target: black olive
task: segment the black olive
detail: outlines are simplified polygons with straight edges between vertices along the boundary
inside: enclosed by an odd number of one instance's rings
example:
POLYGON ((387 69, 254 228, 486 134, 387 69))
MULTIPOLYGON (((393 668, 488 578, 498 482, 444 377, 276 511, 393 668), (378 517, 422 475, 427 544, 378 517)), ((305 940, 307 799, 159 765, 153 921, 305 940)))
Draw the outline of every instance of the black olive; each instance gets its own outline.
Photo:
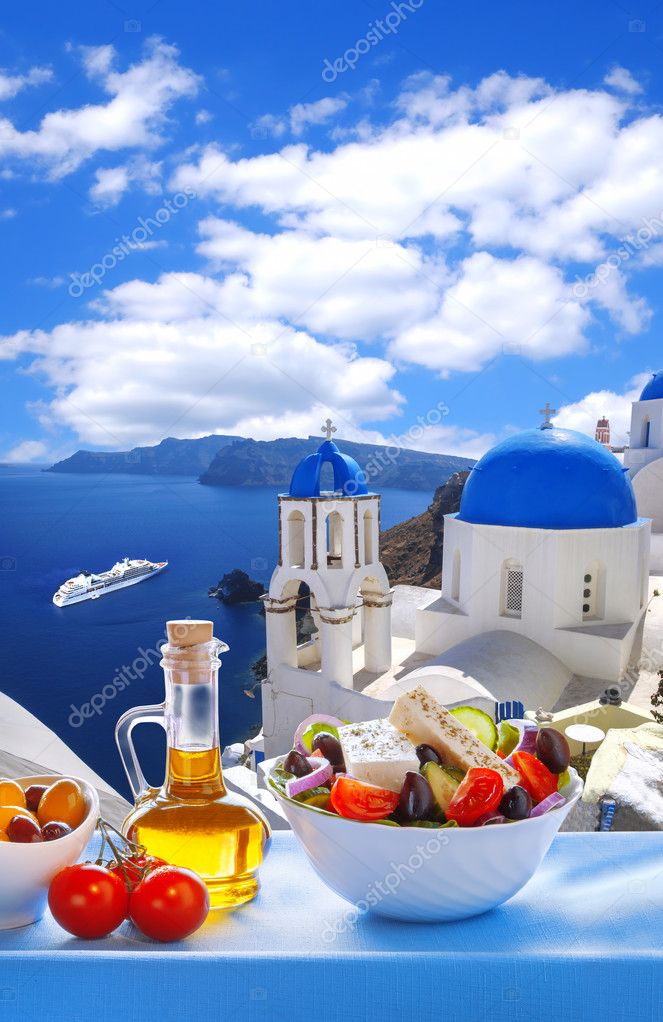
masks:
POLYGON ((293 749, 286 757, 283 764, 283 769, 297 777, 302 777, 307 775, 312 772, 312 768, 305 757, 293 749))

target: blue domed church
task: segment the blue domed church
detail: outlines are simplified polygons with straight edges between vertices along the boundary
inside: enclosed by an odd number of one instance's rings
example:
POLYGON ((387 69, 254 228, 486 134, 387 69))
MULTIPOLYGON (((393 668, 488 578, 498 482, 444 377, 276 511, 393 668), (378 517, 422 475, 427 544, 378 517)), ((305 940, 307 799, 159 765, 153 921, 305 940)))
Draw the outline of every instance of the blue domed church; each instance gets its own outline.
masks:
POLYGON ((617 682, 640 649, 639 636, 647 598, 650 522, 638 517, 635 496, 627 471, 609 450, 583 434, 553 426, 548 420, 541 428, 518 433, 495 446, 474 467, 463 492, 460 511, 446 519, 441 596, 417 613, 417 649, 435 654, 482 632, 507 631, 527 638, 557 658, 573 673, 617 682))
POLYGON ((650 566, 653 571, 663 572, 663 371, 659 371, 645 384, 638 401, 633 402, 629 445, 624 454, 624 464, 630 473, 640 515, 652 519, 652 550, 650 566))

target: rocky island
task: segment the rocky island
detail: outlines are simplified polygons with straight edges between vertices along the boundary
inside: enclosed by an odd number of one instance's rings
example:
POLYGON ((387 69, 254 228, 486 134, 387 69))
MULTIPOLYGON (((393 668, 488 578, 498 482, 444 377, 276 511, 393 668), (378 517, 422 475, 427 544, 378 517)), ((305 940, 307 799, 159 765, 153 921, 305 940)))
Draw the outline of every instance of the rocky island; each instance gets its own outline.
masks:
MULTIPOLYGON (((234 487, 270 486, 287 488, 295 465, 319 446, 319 438, 286 438, 269 441, 259 441, 228 435, 217 434, 195 439, 166 438, 154 446, 136 447, 129 451, 111 452, 81 450, 45 470, 58 473, 160 475, 179 475, 197 477, 203 485, 234 487)), ((343 448, 364 466, 370 488, 377 490, 392 488, 432 491, 439 482, 455 472, 470 468, 474 463, 471 459, 377 445, 346 442, 343 448)))
POLYGON ((265 589, 262 583, 251 579, 247 573, 240 569, 236 568, 225 574, 216 586, 209 588, 208 595, 218 599, 226 605, 234 605, 255 602, 264 594, 265 589))

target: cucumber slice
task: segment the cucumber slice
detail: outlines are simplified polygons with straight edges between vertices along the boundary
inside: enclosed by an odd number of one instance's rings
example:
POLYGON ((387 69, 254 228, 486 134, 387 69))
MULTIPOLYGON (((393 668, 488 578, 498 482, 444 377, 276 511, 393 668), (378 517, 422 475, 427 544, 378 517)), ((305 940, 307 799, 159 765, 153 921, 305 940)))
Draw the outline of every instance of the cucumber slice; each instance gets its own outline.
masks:
POLYGON ((494 721, 484 712, 473 707, 465 706, 455 707, 450 711, 463 725, 475 734, 477 738, 493 751, 497 750, 498 740, 498 732, 494 721))
POLYGON ((294 777, 293 773, 283 770, 282 762, 272 769, 269 780, 281 791, 285 794, 285 788, 286 782, 294 777))
POLYGON ((459 785, 463 775, 460 770, 461 778, 457 779, 450 774, 447 769, 432 761, 424 764, 420 771, 429 783, 438 812, 445 813, 459 785))
POLYGON ((300 803, 322 809, 327 809, 330 801, 330 790, 325 787, 316 787, 302 792, 294 797, 294 800, 300 803))

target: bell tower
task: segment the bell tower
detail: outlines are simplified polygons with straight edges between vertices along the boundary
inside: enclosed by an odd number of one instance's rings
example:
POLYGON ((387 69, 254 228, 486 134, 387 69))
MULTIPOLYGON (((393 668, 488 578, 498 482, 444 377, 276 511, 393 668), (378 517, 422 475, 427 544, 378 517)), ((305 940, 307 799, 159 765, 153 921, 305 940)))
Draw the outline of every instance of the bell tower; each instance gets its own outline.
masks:
MULTIPOLYGON (((304 677, 313 707, 309 712, 334 712, 331 688, 354 689, 354 675, 360 670, 377 676, 391 667, 391 592, 386 572, 379 559, 380 496, 367 490, 365 475, 356 460, 340 451, 331 438, 335 428, 328 419, 322 431, 326 435, 317 452, 304 458, 294 470, 289 491, 278 498, 279 532, 279 560, 270 582, 269 592, 263 599, 266 615, 268 685, 263 687, 263 720, 276 710, 265 703, 278 697, 278 686, 292 689, 304 677), (303 582, 308 587, 311 613, 317 632, 304 643, 297 642, 297 609, 302 609, 300 590, 303 582), (322 489, 322 473, 330 469, 329 489, 322 489)), ((300 711, 299 720, 308 714, 300 711)))
POLYGON ((610 424, 608 419, 604 416, 597 421, 595 436, 596 441, 610 450, 611 443, 610 424))

